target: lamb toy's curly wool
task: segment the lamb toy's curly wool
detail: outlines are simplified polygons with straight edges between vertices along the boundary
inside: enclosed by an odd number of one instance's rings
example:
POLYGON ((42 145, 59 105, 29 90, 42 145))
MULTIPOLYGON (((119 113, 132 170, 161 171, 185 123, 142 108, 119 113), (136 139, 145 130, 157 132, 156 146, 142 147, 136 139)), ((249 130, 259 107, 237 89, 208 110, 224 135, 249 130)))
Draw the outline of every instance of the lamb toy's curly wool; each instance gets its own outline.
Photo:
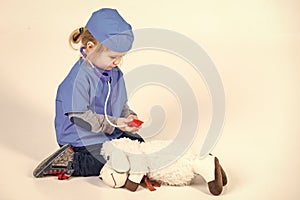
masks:
POLYGON ((196 175, 200 175, 207 181, 209 190, 214 195, 220 195, 224 187, 227 183, 227 177, 218 160, 215 156, 209 155, 202 160, 190 150, 188 150, 181 155, 173 155, 175 154, 161 151, 163 148, 168 146, 171 141, 158 140, 154 141, 139 142, 135 140, 131 140, 127 138, 122 138, 120 139, 115 139, 104 143, 102 149, 101 153, 107 162, 101 171, 99 176, 103 181, 105 183, 115 188, 124 186, 131 191, 135 191, 142 180, 146 176, 151 180, 161 184, 177 186, 189 185, 196 175))

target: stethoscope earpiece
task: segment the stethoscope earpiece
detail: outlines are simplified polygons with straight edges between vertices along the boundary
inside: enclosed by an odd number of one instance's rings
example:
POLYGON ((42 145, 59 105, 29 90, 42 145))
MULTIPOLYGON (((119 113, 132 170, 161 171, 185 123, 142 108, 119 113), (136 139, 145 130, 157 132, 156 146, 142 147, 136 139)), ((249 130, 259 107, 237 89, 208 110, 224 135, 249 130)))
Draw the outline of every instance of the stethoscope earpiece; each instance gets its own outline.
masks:
POLYGON ((83 46, 80 48, 80 52, 85 59, 87 56, 87 54, 83 51, 87 48, 84 46, 83 46))

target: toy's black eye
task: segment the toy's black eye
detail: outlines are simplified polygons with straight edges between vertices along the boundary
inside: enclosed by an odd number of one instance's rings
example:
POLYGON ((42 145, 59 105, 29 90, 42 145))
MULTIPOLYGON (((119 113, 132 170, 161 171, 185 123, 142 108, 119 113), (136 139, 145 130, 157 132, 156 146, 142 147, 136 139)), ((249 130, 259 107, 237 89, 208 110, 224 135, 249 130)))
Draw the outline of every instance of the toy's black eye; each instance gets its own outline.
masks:
POLYGON ((111 159, 110 158, 110 156, 107 156, 107 160, 111 159))

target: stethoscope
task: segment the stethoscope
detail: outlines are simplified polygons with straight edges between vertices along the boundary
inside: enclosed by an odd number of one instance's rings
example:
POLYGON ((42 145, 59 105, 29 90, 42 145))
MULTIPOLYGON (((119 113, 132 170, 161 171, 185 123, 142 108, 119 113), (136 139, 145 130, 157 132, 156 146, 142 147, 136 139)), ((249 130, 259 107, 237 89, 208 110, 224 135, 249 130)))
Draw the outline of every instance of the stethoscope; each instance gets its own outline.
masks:
POLYGON ((111 79, 112 81, 111 74, 112 70, 105 70, 102 72, 96 67, 94 65, 87 57, 87 55, 84 51, 85 47, 84 46, 80 48, 80 52, 84 58, 84 59, 88 61, 90 65, 91 65, 94 72, 101 80, 107 83, 108 87, 108 92, 105 100, 104 109, 104 113, 106 121, 112 126, 115 127, 125 127, 128 125, 117 125, 111 122, 108 117, 107 112, 107 108, 108 100, 110 96, 111 90, 111 79))

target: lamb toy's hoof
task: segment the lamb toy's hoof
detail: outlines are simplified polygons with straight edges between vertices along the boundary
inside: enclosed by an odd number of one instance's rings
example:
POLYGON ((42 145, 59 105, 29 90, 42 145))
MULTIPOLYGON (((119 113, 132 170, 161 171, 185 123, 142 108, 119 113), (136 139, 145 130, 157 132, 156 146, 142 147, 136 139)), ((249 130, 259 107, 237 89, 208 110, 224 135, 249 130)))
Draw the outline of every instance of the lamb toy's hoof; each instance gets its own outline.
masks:
POLYGON ((208 184, 209 190, 213 195, 219 195, 221 194, 223 190, 223 185, 224 187, 227 183, 227 178, 225 173, 221 166, 217 157, 216 156, 214 160, 215 166, 215 178, 214 180, 209 182, 208 184))
POLYGON ((137 189, 139 185, 139 183, 136 183, 132 181, 129 179, 127 179, 125 184, 125 188, 129 190, 130 191, 135 192, 137 189))
POLYGON ((136 191, 144 176, 143 174, 129 174, 128 178, 127 179, 125 184, 125 188, 126 188, 131 191, 133 192, 136 191))
POLYGON ((228 180, 225 172, 222 167, 223 166, 219 166, 221 167, 221 171, 222 177, 223 186, 226 186, 228 182, 228 180))

